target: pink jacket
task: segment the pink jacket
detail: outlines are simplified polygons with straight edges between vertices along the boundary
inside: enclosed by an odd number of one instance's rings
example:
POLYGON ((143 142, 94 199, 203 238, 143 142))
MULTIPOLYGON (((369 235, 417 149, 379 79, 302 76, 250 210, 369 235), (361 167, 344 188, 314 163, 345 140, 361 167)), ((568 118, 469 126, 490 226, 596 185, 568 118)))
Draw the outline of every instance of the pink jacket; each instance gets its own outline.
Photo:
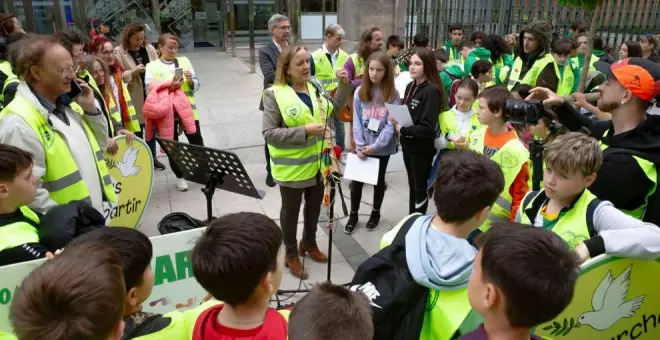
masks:
POLYGON ((142 110, 145 120, 145 140, 151 140, 153 137, 153 126, 155 125, 159 136, 168 139, 173 139, 176 132, 174 131, 175 111, 178 115, 182 123, 187 134, 193 134, 197 132, 196 128, 195 121, 191 105, 185 93, 180 88, 173 92, 169 92, 169 87, 172 81, 153 82, 149 85, 148 94, 142 110))

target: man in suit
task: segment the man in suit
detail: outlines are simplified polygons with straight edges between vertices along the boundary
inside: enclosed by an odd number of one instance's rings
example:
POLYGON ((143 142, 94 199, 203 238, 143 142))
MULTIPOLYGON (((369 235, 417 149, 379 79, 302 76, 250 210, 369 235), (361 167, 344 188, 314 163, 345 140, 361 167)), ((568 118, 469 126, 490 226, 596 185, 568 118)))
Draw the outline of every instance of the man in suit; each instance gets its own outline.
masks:
MULTIPOLYGON (((278 61, 280 54, 287 43, 290 36, 291 28, 288 17, 280 14, 275 14, 268 20, 268 27, 274 38, 265 45, 259 50, 259 64, 263 75, 264 83, 264 90, 269 87, 274 83, 276 76, 276 72, 278 61)), ((271 174, 270 163, 270 158, 267 144, 265 145, 266 168, 267 172, 266 184, 270 187, 274 187, 276 184, 271 174)), ((263 111, 263 98, 259 106, 259 110, 263 111)))

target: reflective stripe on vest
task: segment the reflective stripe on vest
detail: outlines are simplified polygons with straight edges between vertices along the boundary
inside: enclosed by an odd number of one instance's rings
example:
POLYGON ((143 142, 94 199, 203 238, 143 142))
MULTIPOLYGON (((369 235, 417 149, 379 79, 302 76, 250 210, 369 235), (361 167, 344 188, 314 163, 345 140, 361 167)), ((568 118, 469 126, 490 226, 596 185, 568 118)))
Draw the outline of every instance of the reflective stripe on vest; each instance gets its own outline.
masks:
MULTIPOLYGON (((510 192, 510 188, 515 179, 522 168, 529 160, 529 152, 519 139, 513 139, 508 142, 490 158, 499 165, 504 175, 505 184, 503 191, 497 199, 490 212, 487 221, 479 228, 485 232, 489 227, 491 223, 502 222, 508 221, 511 211, 512 198, 510 192)), ((469 149, 478 153, 483 154, 485 136, 487 127, 483 127, 482 129, 474 132, 471 136, 469 144, 469 149)))
MULTIPOLYGON (((76 163, 65 140, 60 136, 60 132, 53 130, 41 113, 31 106, 27 100, 18 93, 14 100, 0 113, 0 121, 9 114, 14 114, 22 118, 32 129, 39 138, 44 151, 46 171, 42 178, 42 187, 49 191, 49 196, 59 205, 78 200, 84 200, 91 203, 88 188, 83 180, 76 163)), ((85 121, 81 118, 82 126, 92 150, 96 157, 96 166, 105 199, 110 202, 116 202, 116 197, 113 185, 101 151, 95 137, 85 121)), ((84 114, 82 110, 77 104, 73 103, 71 107, 76 113, 82 116, 84 114)))
MULTIPOLYGON (((92 87, 92 90, 96 92, 99 98, 102 98, 101 103, 104 107, 109 117, 106 117, 108 121, 108 128, 110 132, 110 136, 112 137, 116 136, 115 125, 121 125, 121 119, 118 111, 114 102, 114 98, 111 94, 107 97, 111 99, 111 103, 106 102, 105 98, 96 88, 92 87)), ((99 100, 98 99, 95 95, 95 99, 99 100)), ((106 114, 102 112, 102 114, 106 114)))
POLYGON ((465 60, 458 49, 459 48, 449 48, 448 55, 449 55, 449 59, 448 63, 451 64, 463 65, 465 62, 465 60), (454 50, 456 50, 457 55, 454 54, 454 50))
MULTIPOLYGON (((157 81, 168 81, 173 79, 174 75, 174 70, 170 68, 167 64, 163 63, 161 59, 159 59, 149 63, 146 67, 151 67, 152 73, 157 81)), ((188 82, 184 81, 181 87, 181 89, 186 95, 192 107, 193 115, 195 120, 199 120, 196 106, 196 102, 193 90, 188 82)), ((176 59, 180 68, 184 71, 188 71, 193 67, 187 57, 178 57, 176 59)))
POLYGON ((526 84, 534 87, 539 74, 548 62, 554 61, 554 59, 550 53, 546 53, 542 58, 536 60, 530 69, 526 72, 524 76, 520 79, 523 63, 522 59, 519 57, 515 58, 514 64, 509 77, 508 85, 508 89, 511 90, 518 84, 526 84))
MULTIPOLYGON (((449 110, 440 114, 438 120, 440 130, 443 135, 452 134, 459 134, 458 125, 456 121, 456 114, 453 110, 449 110)), ((475 112, 470 119, 470 127, 468 130, 467 136, 465 136, 468 142, 470 139, 470 135, 474 132, 482 128, 482 126, 478 119, 478 114, 475 112)), ((447 147, 449 149, 455 149, 454 143, 450 141, 447 147)))
POLYGON ((349 57, 353 60, 354 70, 355 68, 354 77, 355 78, 363 72, 364 66, 364 58, 360 57, 355 53, 349 57))
POLYGON ((564 66, 563 75, 560 72, 558 64, 555 62, 553 62, 554 66, 555 74, 559 81, 556 93, 560 96, 570 96, 573 92, 573 88, 575 83, 575 79, 573 71, 572 63, 567 62, 564 66))
MULTIPOLYGON (((0 226, 0 251, 16 247, 28 243, 39 243, 39 234, 37 229, 31 224, 28 222, 20 221, 5 225, 0 226)), ((26 206, 22 206, 19 210, 24 217, 38 225, 39 223, 39 219, 38 215, 26 206)))
MULTIPOLYGON (((275 180, 287 182, 307 180, 314 177, 325 165, 320 162, 323 149, 323 137, 309 136, 304 144, 297 145, 285 144, 274 145, 269 143, 268 146, 271 158, 272 175, 275 180)), ((313 123, 323 124, 321 108, 328 114, 332 111, 333 107, 325 98, 321 97, 321 103, 324 107, 319 107, 319 102, 315 95, 316 91, 313 85, 309 81, 307 85, 313 106, 313 113, 309 108, 298 96, 289 85, 273 85, 272 88, 285 126, 291 128, 313 123)))
MULTIPOLYGON (((560 215, 559 219, 551 230, 553 232, 558 235, 567 242, 570 248, 574 248, 581 243, 591 238, 587 224, 587 212, 589 204, 597 198, 586 188, 577 201, 576 201, 571 209, 560 215)), ((522 202, 529 200, 528 204, 519 208, 520 223, 530 225, 534 225, 534 221, 530 220, 525 212, 528 209, 533 206, 535 201, 541 197, 545 200, 545 195, 541 195, 543 188, 539 192, 530 192, 526 195, 535 195, 533 199, 524 198, 522 202)))
POLYGON ((323 86, 326 91, 329 92, 335 89, 338 85, 338 79, 335 72, 338 69, 343 68, 349 57, 347 53, 340 49, 334 66, 334 68, 323 49, 319 49, 312 53, 312 58, 314 59, 315 71, 315 77, 323 86))
POLYGON ((0 94, 0 104, 1 106, 3 101, 4 103, 4 91, 10 83, 18 83, 19 81, 18 77, 14 74, 11 65, 8 61, 4 60, 0 63, 0 72, 1 72, 6 75, 6 78, 2 87, 0 94))
POLYGON ((136 111, 133 105, 131 97, 127 87, 125 83, 122 83, 122 92, 126 105, 128 112, 128 120, 123 120, 124 117, 122 115, 123 125, 127 130, 133 132, 140 132, 141 128, 137 116, 136 111))

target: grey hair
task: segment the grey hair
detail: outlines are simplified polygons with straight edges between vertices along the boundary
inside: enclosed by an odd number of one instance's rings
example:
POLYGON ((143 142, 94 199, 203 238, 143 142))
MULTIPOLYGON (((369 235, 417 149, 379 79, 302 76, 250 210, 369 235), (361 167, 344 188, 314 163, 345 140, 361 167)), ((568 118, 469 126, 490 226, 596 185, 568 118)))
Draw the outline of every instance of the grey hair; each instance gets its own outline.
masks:
POLYGON ((268 21, 268 27, 269 31, 272 31, 280 22, 284 21, 288 21, 289 19, 287 16, 279 14, 275 14, 271 16, 271 17, 268 21))
POLYGON ((336 36, 338 35, 342 37, 345 35, 345 31, 340 25, 336 24, 329 24, 325 30, 325 36, 336 36))

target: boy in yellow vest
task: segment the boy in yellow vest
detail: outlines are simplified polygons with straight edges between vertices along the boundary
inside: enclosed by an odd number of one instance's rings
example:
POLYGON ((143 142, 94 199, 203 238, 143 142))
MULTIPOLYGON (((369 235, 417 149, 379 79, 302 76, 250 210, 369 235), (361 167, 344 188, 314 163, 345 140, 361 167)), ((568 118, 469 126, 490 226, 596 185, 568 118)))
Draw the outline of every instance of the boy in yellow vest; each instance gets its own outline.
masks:
POLYGON ((194 340, 244 338, 286 340, 288 313, 278 312, 268 306, 269 300, 279 287, 282 279, 282 232, 274 221, 263 214, 243 212, 223 216, 212 223, 198 241, 192 252, 192 267, 195 278, 205 290, 221 303, 216 303, 207 308, 186 312, 185 319, 187 330, 194 340))
POLYGON ((39 242, 39 231, 40 216, 26 206, 36 198, 36 179, 32 172, 32 155, 16 147, 5 144, 0 144, 0 266, 15 263, 32 260, 44 257, 49 250, 39 242))
POLYGON ((617 256, 638 258, 651 260, 660 257, 660 228, 652 224, 644 222, 629 216, 615 208, 609 201, 601 201, 587 189, 596 179, 596 174, 602 163, 603 157, 600 146, 597 140, 581 133, 572 132, 558 137, 545 148, 545 169, 543 181, 544 189, 527 194, 523 200, 515 222, 518 222, 553 231, 566 241, 570 248, 575 248, 582 260, 605 253, 617 256))
POLYGON ((555 92, 561 96, 568 96, 577 89, 577 83, 576 79, 579 77, 578 68, 569 60, 572 47, 572 41, 568 38, 561 38, 552 42, 551 49, 553 59, 547 61, 547 65, 540 72, 536 82, 536 86, 546 87, 555 92))
POLYGON ((510 223, 501 223, 496 225, 477 238, 479 252, 474 261, 474 265, 468 286, 468 297, 472 308, 484 317, 484 322, 476 331, 464 335, 461 340, 505 339, 510 340, 541 340, 536 336, 530 336, 530 330, 535 326, 553 319, 567 307, 573 297, 576 283, 579 273, 579 262, 577 257, 560 237, 548 231, 510 223))
POLYGON ((326 282, 317 285, 306 295, 297 302, 291 314, 288 332, 288 340, 295 340, 326 339, 358 340, 372 339, 374 331, 369 301, 363 294, 351 291, 345 287, 326 282))

